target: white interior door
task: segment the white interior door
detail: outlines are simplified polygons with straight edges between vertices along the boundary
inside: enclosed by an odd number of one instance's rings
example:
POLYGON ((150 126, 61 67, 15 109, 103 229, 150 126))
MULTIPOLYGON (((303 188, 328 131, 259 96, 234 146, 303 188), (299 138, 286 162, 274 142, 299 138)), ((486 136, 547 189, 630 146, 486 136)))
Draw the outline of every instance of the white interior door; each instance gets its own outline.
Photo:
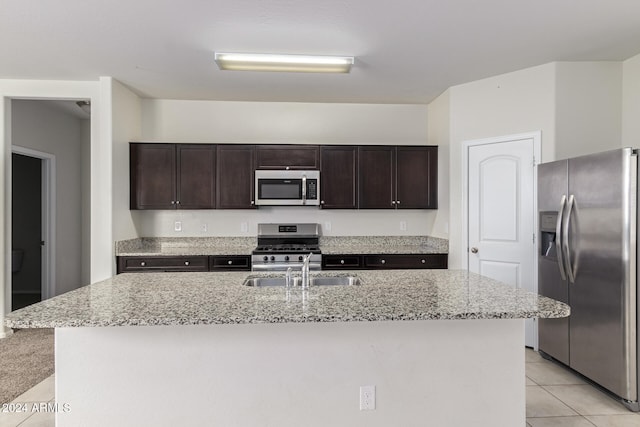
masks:
MULTIPOLYGON (((468 267, 471 271, 532 292, 536 292, 535 251, 535 211, 534 138, 515 138, 511 140, 502 138, 498 141, 487 140, 483 143, 468 145, 468 267)), ((536 330, 534 320, 527 320, 526 325, 526 345, 537 348, 536 330)))

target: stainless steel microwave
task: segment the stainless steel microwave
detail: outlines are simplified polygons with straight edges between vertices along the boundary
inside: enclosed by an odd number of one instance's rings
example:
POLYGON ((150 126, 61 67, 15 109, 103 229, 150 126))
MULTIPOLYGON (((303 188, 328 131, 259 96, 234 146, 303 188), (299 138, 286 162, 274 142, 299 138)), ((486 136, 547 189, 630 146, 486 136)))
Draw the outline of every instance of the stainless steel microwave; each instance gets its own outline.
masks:
POLYGON ((316 170, 255 170, 255 204, 259 206, 302 206, 307 205, 316 206, 320 205, 320 172, 316 170))

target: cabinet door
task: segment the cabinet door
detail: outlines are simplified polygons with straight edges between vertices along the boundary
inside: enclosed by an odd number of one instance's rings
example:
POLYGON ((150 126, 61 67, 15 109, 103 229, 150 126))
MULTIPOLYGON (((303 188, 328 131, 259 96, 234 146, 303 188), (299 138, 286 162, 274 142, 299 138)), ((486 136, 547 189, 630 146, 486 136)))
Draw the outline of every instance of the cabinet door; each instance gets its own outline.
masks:
POLYGON ((253 145, 217 145, 217 165, 216 169, 218 186, 217 189, 217 207, 223 209, 240 209, 255 208, 254 199, 254 154, 255 150, 253 145))
POLYGON ((370 208, 379 209, 393 209, 395 205, 395 147, 387 146, 360 146, 358 150, 358 166, 359 208, 364 209, 370 208))
POLYGON ((400 209, 437 209, 437 146, 398 146, 396 154, 396 207, 400 209))
POLYGON ((321 207, 324 209, 354 209, 358 207, 357 200, 357 147, 353 146, 322 146, 320 151, 321 183, 321 207))
POLYGON ((319 147, 316 145, 260 145, 256 147, 256 169, 270 169, 299 170, 308 169, 315 170, 319 169, 319 147))
POLYGON ((178 207, 182 209, 211 209, 215 208, 215 193, 216 183, 215 168, 216 146, 203 144, 191 145, 177 144, 178 165, 177 180, 178 195, 177 202, 178 207))
POLYGON ((176 144, 146 144, 130 143, 130 209, 176 209, 176 144))

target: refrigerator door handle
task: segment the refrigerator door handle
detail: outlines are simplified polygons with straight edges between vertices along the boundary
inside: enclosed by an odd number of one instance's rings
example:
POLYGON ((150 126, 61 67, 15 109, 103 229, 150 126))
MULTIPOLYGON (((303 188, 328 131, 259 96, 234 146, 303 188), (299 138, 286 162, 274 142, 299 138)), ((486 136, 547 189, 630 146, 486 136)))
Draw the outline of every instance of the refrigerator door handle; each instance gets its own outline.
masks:
POLYGON ((556 237, 555 241, 557 257, 557 261, 560 273, 562 280, 566 280, 567 278, 565 271, 564 262, 562 243, 565 240, 561 237, 562 233, 562 220, 566 204, 566 195, 563 195, 560 202, 560 210, 557 217, 556 230, 556 237))
POLYGON ((566 273, 568 277, 570 283, 575 283, 575 278, 576 272, 572 269, 571 254, 569 244, 569 229, 571 221, 571 216, 573 208, 575 203, 575 199, 573 195, 570 195, 568 201, 568 205, 566 217, 562 227, 563 230, 562 235, 562 246, 564 250, 565 263, 566 269, 566 273))

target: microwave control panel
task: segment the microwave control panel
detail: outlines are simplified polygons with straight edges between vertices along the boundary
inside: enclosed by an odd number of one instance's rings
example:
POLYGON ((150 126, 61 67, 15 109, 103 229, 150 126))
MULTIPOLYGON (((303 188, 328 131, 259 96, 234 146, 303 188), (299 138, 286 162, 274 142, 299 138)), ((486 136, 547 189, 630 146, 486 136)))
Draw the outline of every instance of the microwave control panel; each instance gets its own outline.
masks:
POLYGON ((318 198, 317 189, 317 180, 315 179, 308 179, 307 182, 307 191, 306 198, 309 199, 315 200, 318 198))

